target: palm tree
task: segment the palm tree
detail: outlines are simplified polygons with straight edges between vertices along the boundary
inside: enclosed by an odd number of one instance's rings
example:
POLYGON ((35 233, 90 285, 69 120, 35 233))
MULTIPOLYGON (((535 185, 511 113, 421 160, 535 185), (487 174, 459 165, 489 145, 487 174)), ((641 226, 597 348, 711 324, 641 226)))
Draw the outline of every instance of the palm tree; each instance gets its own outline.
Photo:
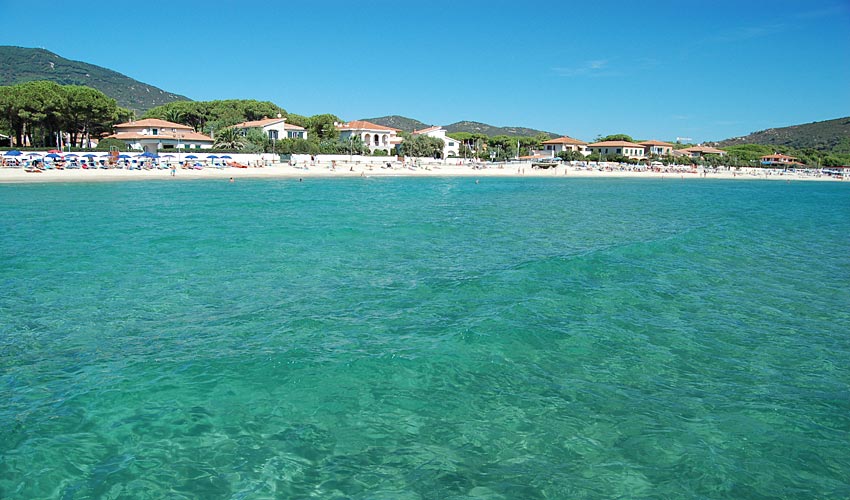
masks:
POLYGON ((184 112, 176 108, 170 108, 165 111, 164 118, 167 121, 174 123, 181 123, 185 116, 184 112))
POLYGON ((220 149, 239 150, 243 148, 245 144, 245 139, 236 129, 232 127, 222 129, 218 132, 215 138, 214 147, 220 149))

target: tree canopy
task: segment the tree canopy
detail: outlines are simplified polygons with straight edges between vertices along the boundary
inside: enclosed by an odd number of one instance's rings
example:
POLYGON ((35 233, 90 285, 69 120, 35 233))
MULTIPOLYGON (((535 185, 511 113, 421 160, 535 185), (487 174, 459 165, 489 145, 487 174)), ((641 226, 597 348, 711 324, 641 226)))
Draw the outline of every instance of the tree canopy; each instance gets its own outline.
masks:
POLYGON ((33 81, 10 86, 0 87, 0 127, 9 131, 15 138, 16 144, 20 145, 29 143, 35 146, 56 146, 59 133, 69 133, 72 144, 82 146, 89 137, 110 130, 117 120, 129 116, 129 111, 119 108, 115 100, 92 88, 74 85, 63 86, 50 81, 33 81))

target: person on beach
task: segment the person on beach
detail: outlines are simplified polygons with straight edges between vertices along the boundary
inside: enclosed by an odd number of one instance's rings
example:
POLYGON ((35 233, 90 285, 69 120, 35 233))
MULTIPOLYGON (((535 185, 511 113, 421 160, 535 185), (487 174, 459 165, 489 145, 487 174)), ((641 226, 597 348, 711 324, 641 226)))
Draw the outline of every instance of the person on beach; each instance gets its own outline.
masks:
POLYGON ((176 165, 172 164, 171 169, 171 176, 175 176, 176 174, 176 165))

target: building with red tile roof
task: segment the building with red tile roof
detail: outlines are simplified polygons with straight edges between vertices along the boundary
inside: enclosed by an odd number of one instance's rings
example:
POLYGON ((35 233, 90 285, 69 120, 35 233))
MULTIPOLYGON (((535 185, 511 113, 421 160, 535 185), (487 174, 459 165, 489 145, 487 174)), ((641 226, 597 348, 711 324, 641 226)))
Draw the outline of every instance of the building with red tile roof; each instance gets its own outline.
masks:
POLYGON ((626 141, 604 141, 602 142, 592 143, 587 146, 591 153, 591 157, 595 154, 602 155, 620 155, 625 156, 631 159, 645 159, 645 149, 642 145, 626 141))
POLYGON ((382 150, 391 153, 395 146, 394 142, 397 137, 400 130, 376 124, 362 120, 356 120, 348 123, 336 124, 336 127, 340 134, 338 139, 342 142, 346 142, 353 137, 360 137, 364 144, 372 154, 377 150, 382 150))
POLYGON ((639 144, 645 148, 645 156, 663 156, 672 154, 673 144, 657 140, 641 141, 639 144))
POLYGON ((583 141, 567 136, 563 136, 558 138, 548 140, 541 143, 542 147, 541 154, 544 156, 553 157, 558 156, 559 153, 566 151, 576 151, 584 154, 588 154, 587 143, 583 141))
POLYGON ((212 148, 214 142, 212 138, 196 131, 190 126, 158 119, 145 119, 119 124, 114 126, 116 133, 106 137, 124 141, 128 147, 132 149, 153 153, 164 150, 207 149, 212 148))

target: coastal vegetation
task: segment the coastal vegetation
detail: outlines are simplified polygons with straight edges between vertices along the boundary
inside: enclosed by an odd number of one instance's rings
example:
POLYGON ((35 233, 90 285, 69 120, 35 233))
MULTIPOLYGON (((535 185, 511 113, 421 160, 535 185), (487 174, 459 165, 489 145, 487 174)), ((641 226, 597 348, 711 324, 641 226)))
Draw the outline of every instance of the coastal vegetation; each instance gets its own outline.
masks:
POLYGON ((39 147, 57 146, 61 143, 60 132, 67 132, 70 136, 70 144, 82 147, 91 137, 98 138, 104 133, 111 133, 112 126, 119 120, 129 119, 131 112, 118 106, 116 101, 98 90, 88 87, 76 85, 61 85, 47 81, 33 81, 10 86, 0 87, 0 130, 8 131, 10 136, 14 137, 17 144, 29 144, 39 147))

